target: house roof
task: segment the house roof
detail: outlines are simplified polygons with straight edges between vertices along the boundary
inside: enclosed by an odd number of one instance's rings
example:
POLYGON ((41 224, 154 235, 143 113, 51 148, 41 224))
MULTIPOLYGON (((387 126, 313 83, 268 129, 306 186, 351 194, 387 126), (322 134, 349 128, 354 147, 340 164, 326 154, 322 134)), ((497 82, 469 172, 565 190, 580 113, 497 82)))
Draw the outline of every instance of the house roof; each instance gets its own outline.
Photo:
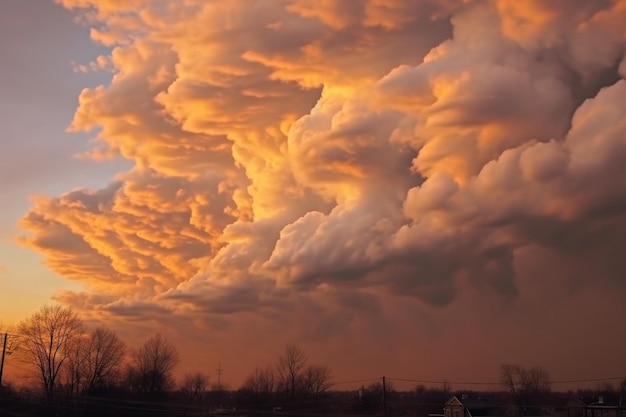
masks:
POLYGON ((599 396, 591 397, 580 397, 575 400, 581 404, 581 406, 597 408, 605 408, 626 407, 626 398, 619 394, 608 394, 599 396))
POLYGON ((448 399, 445 404, 445 406, 454 405, 463 405, 463 403, 459 400, 457 396, 454 395, 448 399))
POLYGON ((460 405, 465 407, 473 417, 480 417, 487 416, 492 417, 506 415, 503 404, 499 401, 492 398, 484 397, 471 397, 459 399, 457 396, 453 396, 446 402, 446 406, 460 405))

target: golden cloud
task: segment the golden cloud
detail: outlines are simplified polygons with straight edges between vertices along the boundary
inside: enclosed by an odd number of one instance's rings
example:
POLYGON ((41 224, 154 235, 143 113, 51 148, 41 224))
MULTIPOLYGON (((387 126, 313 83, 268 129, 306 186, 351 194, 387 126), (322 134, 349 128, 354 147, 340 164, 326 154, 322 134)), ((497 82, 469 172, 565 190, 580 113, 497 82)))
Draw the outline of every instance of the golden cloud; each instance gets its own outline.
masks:
MULTIPOLYGON (((103 190, 77 190, 55 198, 39 197, 20 225, 29 233, 22 241, 45 254, 48 265, 61 275, 88 285, 85 294, 60 293, 63 301, 126 315, 155 305, 154 313, 183 310, 217 316, 260 309, 269 316, 289 304, 284 298, 346 297, 352 290, 369 300, 375 292, 408 295, 434 305, 450 304, 463 283, 507 298, 518 296, 516 263, 524 246, 560 250, 567 245, 555 236, 566 230, 575 243, 602 231, 623 231, 624 172, 620 162, 626 148, 623 137, 625 115, 620 105, 624 92, 624 2, 573 2, 567 8, 542 2, 486 1, 297 1, 251 2, 64 0, 61 4, 76 11, 93 28, 92 39, 111 47, 111 53, 97 62, 115 72, 111 84, 83 90, 71 129, 98 132, 93 158, 118 155, 135 164, 103 190)), ((614 254, 611 250, 584 258, 595 266, 614 254)))

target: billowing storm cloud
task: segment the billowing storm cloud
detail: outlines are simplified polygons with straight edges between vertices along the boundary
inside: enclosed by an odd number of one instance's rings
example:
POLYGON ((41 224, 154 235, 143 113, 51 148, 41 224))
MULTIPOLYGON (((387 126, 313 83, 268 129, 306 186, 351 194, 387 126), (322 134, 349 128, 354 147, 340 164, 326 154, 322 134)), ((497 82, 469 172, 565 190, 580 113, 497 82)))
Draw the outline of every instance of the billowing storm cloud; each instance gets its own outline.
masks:
MULTIPOLYGON (((71 129, 91 131, 98 138, 90 158, 125 158, 135 165, 101 190, 76 189, 58 197, 40 197, 22 220, 25 244, 43 253, 47 264, 60 275, 84 285, 84 292, 62 292, 55 297, 85 312, 123 319, 136 316, 193 318, 194 325, 219 329, 239 323, 255 338, 250 320, 263 321, 270 329, 282 320, 286 339, 304 337, 325 341, 348 328, 365 341, 368 327, 380 336, 398 316, 398 329, 409 329, 412 316, 440 314, 433 322, 454 324, 452 312, 474 310, 484 318, 504 304, 528 306, 547 315, 550 303, 570 309, 586 290, 599 300, 606 294, 625 294, 626 216, 626 2, 605 0, 550 1, 478 0, 256 1, 60 0, 91 28, 92 39, 111 48, 91 66, 113 69, 111 84, 83 90, 71 129)), ((512 319, 528 331, 532 315, 512 319)), ((592 319, 604 320, 608 312, 598 310, 592 319)), ((554 326, 567 327, 567 313, 554 326)))

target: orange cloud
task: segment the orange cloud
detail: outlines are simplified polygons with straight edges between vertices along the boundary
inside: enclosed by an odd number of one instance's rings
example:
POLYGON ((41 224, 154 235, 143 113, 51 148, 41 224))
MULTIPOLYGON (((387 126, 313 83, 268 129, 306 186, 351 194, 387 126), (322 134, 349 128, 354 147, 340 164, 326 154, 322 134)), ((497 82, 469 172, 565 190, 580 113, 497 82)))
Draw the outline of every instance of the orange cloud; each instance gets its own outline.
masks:
MULTIPOLYGON (((619 2, 573 2, 570 7, 508 1, 287 1, 265 2, 230 1, 119 2, 100 0, 63 0, 94 27, 93 39, 111 47, 111 54, 98 61, 115 72, 111 84, 83 90, 71 129, 97 132, 94 159, 117 154, 134 164, 102 190, 75 190, 58 197, 39 197, 22 221, 23 243, 43 253, 48 265, 60 275, 85 284, 84 292, 60 292, 56 298, 96 317, 140 323, 143 314, 156 320, 167 317, 183 329, 194 326, 225 334, 232 323, 251 333, 232 337, 246 346, 263 332, 280 333, 280 341, 263 341, 273 348, 294 336, 314 346, 328 341, 329 351, 346 352, 331 336, 343 332, 364 344, 371 322, 376 334, 411 332, 413 315, 421 329, 434 339, 440 336, 425 323, 452 327, 454 316, 479 305, 477 316, 519 342, 492 311, 504 311, 525 331, 533 328, 516 307, 502 307, 496 299, 531 309, 550 310, 532 271, 559 275, 544 288, 569 288, 572 282, 616 284, 624 267, 616 248, 623 247, 624 227, 624 107, 624 6, 619 2), (601 277, 594 281, 572 267, 601 277)), ((398 343, 401 358, 413 354, 398 343)), ((401 339, 418 344, 417 335, 401 339)), ((569 309, 572 300, 558 299, 569 309)))
POLYGON ((180 177, 163 177, 151 171, 136 170, 125 175, 106 189, 95 192, 80 190, 69 193, 57 199, 39 198, 33 211, 22 220, 21 226, 30 231, 32 236, 23 238, 24 243, 45 253, 50 267, 61 275, 83 282, 96 289, 119 294, 135 288, 142 293, 154 295, 186 279, 198 270, 202 259, 216 252, 222 244, 216 238, 232 218, 225 213, 226 206, 235 204, 228 197, 219 193, 217 189, 219 178, 192 182, 180 177))

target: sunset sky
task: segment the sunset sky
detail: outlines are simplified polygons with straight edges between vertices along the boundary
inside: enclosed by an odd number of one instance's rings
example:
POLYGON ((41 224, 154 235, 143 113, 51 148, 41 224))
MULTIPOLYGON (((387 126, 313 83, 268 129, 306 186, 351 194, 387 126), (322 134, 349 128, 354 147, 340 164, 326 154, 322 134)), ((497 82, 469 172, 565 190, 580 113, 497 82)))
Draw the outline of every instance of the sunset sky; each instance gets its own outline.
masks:
MULTIPOLYGON (((221 362, 224 381, 235 389, 254 368, 272 364, 286 344, 297 343, 314 362, 330 366, 336 382, 382 377, 455 382, 496 382, 501 363, 545 367, 555 381, 626 377, 626 0, 57 0, 1 0, 0 5, 0 201, 0 323, 17 322, 48 302, 72 306, 89 325, 107 324, 133 347, 157 331, 176 344, 183 358, 179 372, 200 370, 212 374, 221 362)), ((17 375, 20 369, 8 363, 8 372, 17 375)))

